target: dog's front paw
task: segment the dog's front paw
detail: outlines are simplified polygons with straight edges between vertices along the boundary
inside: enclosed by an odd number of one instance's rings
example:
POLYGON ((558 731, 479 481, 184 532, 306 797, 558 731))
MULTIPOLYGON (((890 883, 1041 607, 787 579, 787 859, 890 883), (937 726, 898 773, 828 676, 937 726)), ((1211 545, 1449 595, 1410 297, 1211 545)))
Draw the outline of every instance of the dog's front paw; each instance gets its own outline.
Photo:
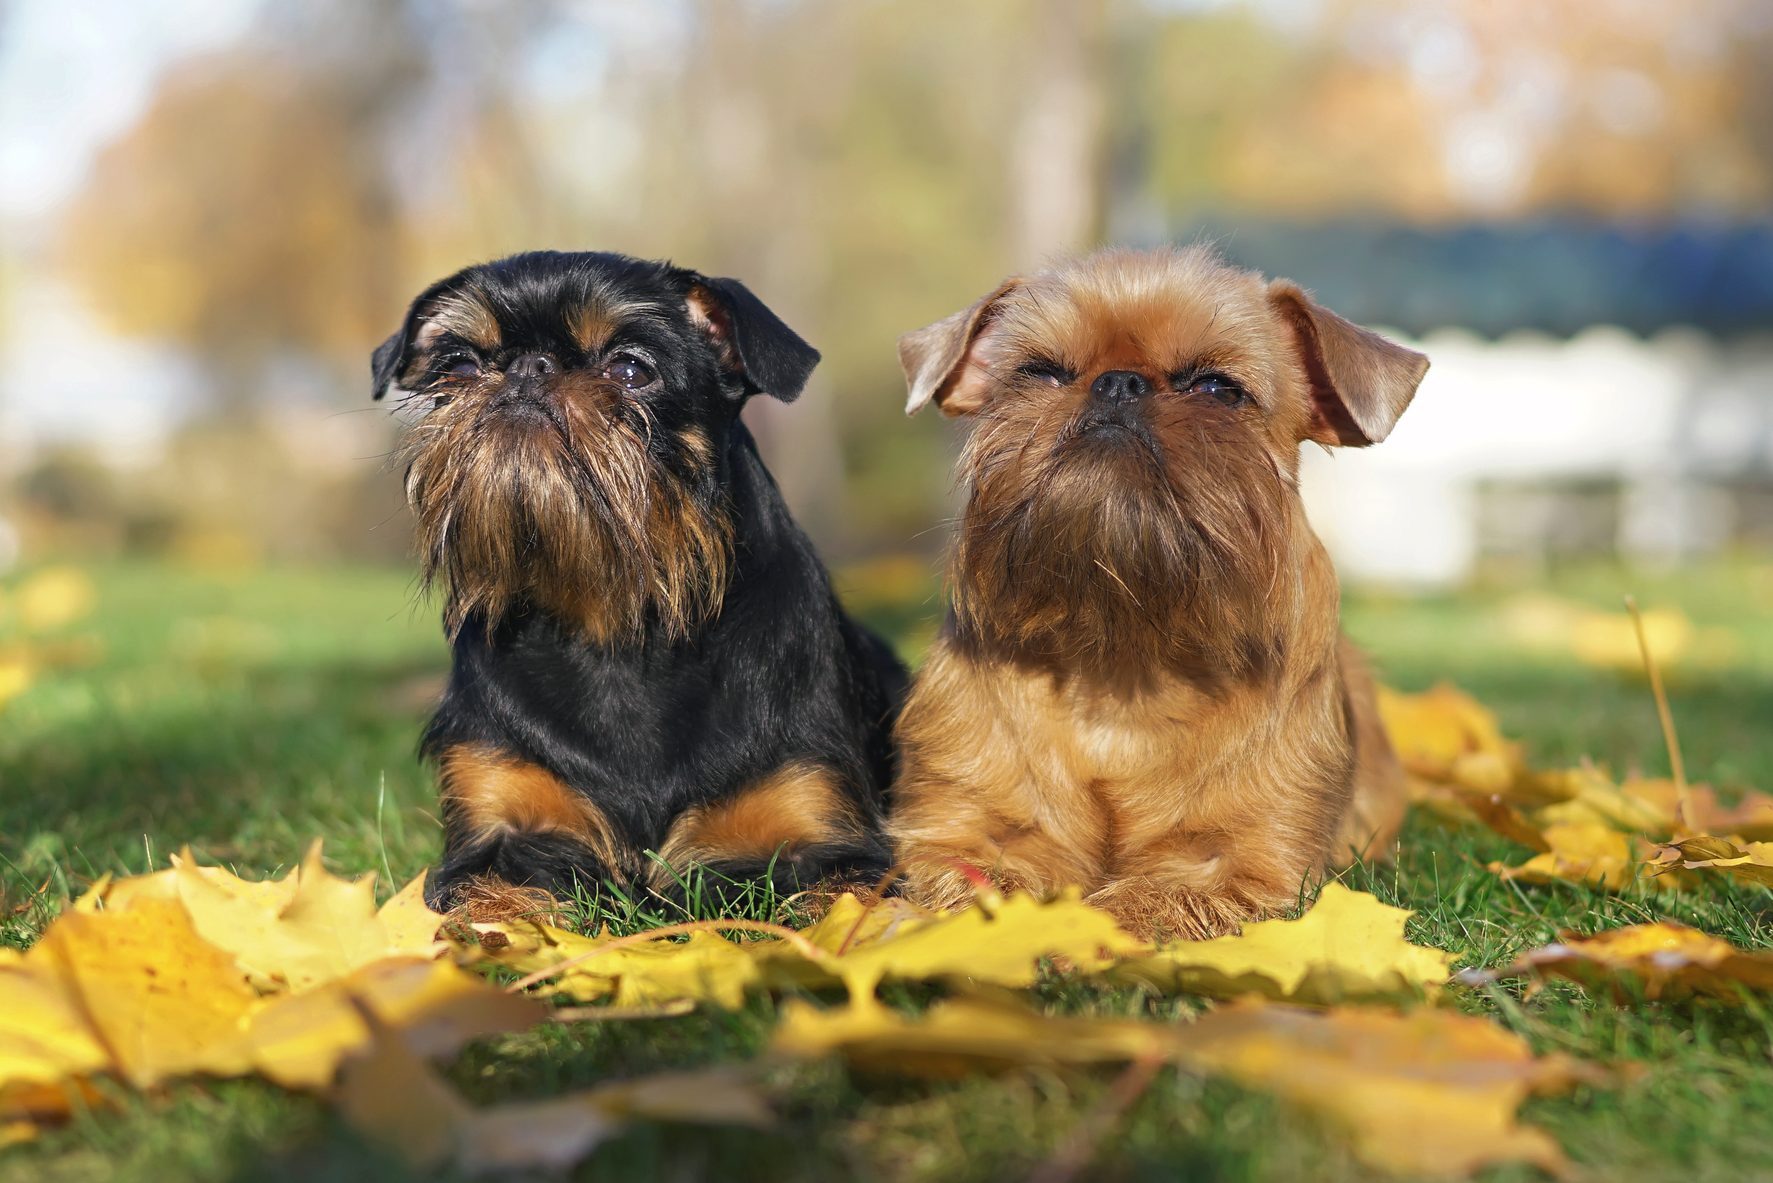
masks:
POLYGON ((1142 939, 1154 942, 1170 940, 1201 940, 1236 933, 1245 922, 1256 917, 1248 902, 1231 893, 1210 891, 1149 877, 1133 877, 1112 881, 1088 896, 1086 901, 1110 913, 1122 927, 1142 939))

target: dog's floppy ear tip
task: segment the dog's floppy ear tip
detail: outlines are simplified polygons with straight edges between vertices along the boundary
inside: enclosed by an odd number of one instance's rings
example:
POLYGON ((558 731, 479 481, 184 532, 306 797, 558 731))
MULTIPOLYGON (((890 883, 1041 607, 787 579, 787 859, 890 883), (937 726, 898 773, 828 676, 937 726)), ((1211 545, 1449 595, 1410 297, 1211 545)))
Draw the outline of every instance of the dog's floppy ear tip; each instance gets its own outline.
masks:
POLYGON ((1267 285, 1268 300, 1295 334, 1312 404, 1312 422, 1309 438, 1343 447, 1365 447, 1385 440, 1410 403, 1430 364, 1426 355, 1381 336, 1330 311, 1292 281, 1278 278, 1267 285))
POLYGON ((739 280, 689 272, 690 286, 686 301, 692 322, 710 337, 725 366, 744 375, 747 394, 762 393, 787 403, 799 398, 822 356, 739 280))
POLYGON ((390 336, 374 350, 371 357, 372 386, 372 400, 382 400, 396 377, 399 363, 404 350, 405 332, 396 332, 390 336))

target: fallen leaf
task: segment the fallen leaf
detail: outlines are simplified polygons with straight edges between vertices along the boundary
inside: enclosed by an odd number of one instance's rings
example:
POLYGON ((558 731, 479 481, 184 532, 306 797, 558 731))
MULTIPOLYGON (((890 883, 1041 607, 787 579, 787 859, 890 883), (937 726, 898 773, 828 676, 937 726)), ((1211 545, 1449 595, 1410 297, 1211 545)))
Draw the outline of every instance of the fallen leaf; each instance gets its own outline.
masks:
POLYGON ((1463 692, 1443 683, 1422 694, 1408 695, 1381 686, 1378 699, 1381 719, 1401 762, 1411 774, 1433 781, 1458 783, 1480 792, 1496 792, 1509 786, 1521 764, 1518 746, 1504 740, 1494 714, 1463 692))
POLYGON ((776 1055, 797 1059, 839 1054, 859 1070, 954 1078, 981 1069, 1162 1059, 1199 1073, 1225 1077, 1321 1116, 1350 1137, 1355 1154, 1370 1166, 1400 1174, 1467 1175, 1490 1163, 1527 1162, 1555 1171, 1565 1166, 1561 1150, 1549 1134, 1515 1120, 1519 1107, 1532 1093, 1562 1090, 1596 1075, 1562 1056, 1536 1058, 1522 1040, 1487 1020, 1425 1008, 1403 1014, 1379 1008, 1306 1009, 1248 999, 1215 1009, 1191 1024, 1169 1026, 1135 1020, 1050 1017, 1005 1000, 962 997, 937 1003, 914 1019, 869 1000, 825 1012, 798 1001, 787 1006, 770 1048, 776 1055))
POLYGON ((1080 889, 1067 888, 1057 897, 1044 900, 1024 892, 1005 897, 985 893, 965 910, 923 918, 904 915, 865 942, 853 943, 841 954, 812 957, 814 964, 845 985, 852 998, 870 998, 883 980, 921 981, 944 980, 1014 987, 1029 986, 1037 980, 1043 958, 1061 958, 1079 972, 1098 972, 1120 957, 1149 951, 1150 946, 1121 929, 1111 915, 1082 901, 1080 889))
POLYGON ((620 1083, 540 1101, 510 1103, 477 1110, 395 1034, 366 1010, 361 1016, 373 1035, 364 1053, 345 1061, 333 1098, 343 1117, 354 1129, 401 1155, 413 1169, 430 1172, 449 1164, 470 1175, 528 1171, 563 1171, 636 1120, 762 1125, 771 1122, 769 1110, 744 1072, 719 1069, 677 1073, 620 1083))
POLYGON ((200 938, 182 905, 173 900, 142 899, 126 913, 69 912, 57 918, 24 958, 31 967, 52 967, 120 1076, 139 1089, 170 1077, 194 1073, 234 1075, 247 1071, 248 1061, 239 1033, 241 1021, 259 1000, 231 956, 200 938))
POLYGON ((4 709, 11 700, 23 694, 33 683, 35 676, 34 665, 26 654, 0 651, 0 709, 4 709))
POLYGON ((359 1009, 365 1007, 417 1054, 432 1057, 449 1055, 477 1037, 529 1028, 547 1018, 549 1008, 534 998, 507 993, 446 959, 391 958, 364 966, 349 975, 304 992, 271 998, 247 1021, 245 1039, 253 1067, 261 1074, 287 1088, 318 1090, 331 1084, 342 1059, 362 1046, 371 1036, 359 1009))
POLYGON ((1739 844, 1729 839, 1712 836, 1699 836, 1663 845, 1655 851, 1648 863, 1649 869, 1658 878, 1683 871, 1696 872, 1716 871, 1753 883, 1773 887, 1773 842, 1743 842, 1739 844))
MULTIPOLYGON (((1748 792, 1732 805, 1724 805, 1710 785, 1688 785, 1686 797, 1687 816, 1682 819, 1686 833, 1701 835, 1724 835, 1755 841, 1773 840, 1773 797, 1761 792, 1748 792)), ((1619 786, 1622 793, 1669 820, 1656 836, 1663 837, 1673 833, 1676 809, 1681 803, 1680 793, 1672 779, 1630 779, 1619 786)))
POLYGON ((1441 950, 1410 944, 1403 933, 1412 911, 1384 904, 1372 896, 1330 881, 1309 911, 1296 920, 1277 919, 1245 925, 1241 935, 1174 944, 1116 966, 1109 976, 1170 992, 1183 992, 1227 998, 1246 994, 1325 1005, 1352 999, 1420 994, 1447 981, 1453 956, 1441 950))
POLYGON ((24 1115, 65 1116, 79 1099, 80 1089, 69 1082, 101 1072, 111 1064, 110 1054, 100 1041, 76 999, 65 989, 65 980, 57 967, 42 958, 26 959, 14 954, 0 960, 0 1120, 24 1115))
POLYGON ((1596 821, 1577 824, 1557 824, 1546 827, 1542 834, 1548 848, 1517 867, 1498 862, 1489 864, 1489 869, 1504 879, 1539 884, 1571 882, 1618 891, 1637 880, 1641 856, 1632 837, 1596 821))
POLYGON ((844 893, 835 900, 818 922, 802 931, 802 936, 811 944, 831 954, 837 955, 906 933, 918 926, 940 920, 946 913, 928 908, 901 896, 884 896, 865 902, 852 893, 844 893))
POLYGON ((1536 1058, 1523 1040, 1486 1020, 1423 1007, 1403 1014, 1379 1009, 1308 1010, 1247 1000, 1213 1010, 1180 1033, 1180 1063, 1272 1094, 1326 1119, 1350 1135, 1353 1152, 1367 1165, 1400 1175, 1464 1176, 1492 1163, 1527 1162, 1555 1172, 1566 1164, 1560 1147, 1545 1131, 1516 1122, 1516 1111, 1531 1093, 1563 1090, 1584 1076, 1578 1065, 1561 1057, 1536 1058))
POLYGON ((1525 953, 1504 969, 1464 972, 1459 979, 1466 984, 1478 984, 1510 977, 1565 978, 1592 990, 1604 991, 1622 1003, 1641 997, 1652 999, 1684 997, 1695 994, 1740 1001, 1743 989, 1773 991, 1773 953, 1742 951, 1727 941, 1673 921, 1665 920, 1619 928, 1592 935, 1561 933, 1557 942, 1525 953))
POLYGON ((734 1010, 750 990, 842 984, 854 998, 871 997, 881 980, 946 980, 1023 987, 1036 981, 1043 957, 1062 958, 1085 973, 1102 969, 1118 957, 1150 948, 1123 931, 1109 914, 1083 902, 1078 889, 1068 889, 1057 898, 983 896, 965 910, 947 914, 897 905, 876 916, 852 896, 841 897, 810 937, 792 932, 774 939, 734 942, 711 930, 747 927, 736 923, 706 922, 623 938, 587 937, 532 922, 500 926, 509 943, 487 951, 492 960, 532 975, 549 975, 550 987, 583 1002, 607 1001, 622 1007, 660 1006, 687 998, 734 1010), (677 939, 681 929, 694 927, 685 939, 677 939))
POLYGON ((422 897, 422 878, 409 884, 379 909, 375 905, 373 875, 346 881, 325 870, 318 840, 297 867, 280 880, 247 881, 220 867, 199 866, 187 850, 174 857, 170 870, 118 880, 96 895, 107 911, 128 911, 143 899, 177 899, 184 905, 201 937, 235 957, 254 985, 262 991, 306 990, 388 956, 433 955, 447 947, 434 939, 443 917, 426 906, 422 897))
POLYGON ((1113 1062, 1174 1054, 1175 1028, 1142 1021, 1047 1016, 1009 1000, 963 996, 936 1002, 918 1017, 907 1017, 869 998, 858 998, 846 1006, 827 1010, 796 1000, 785 1005, 770 1046, 773 1054, 797 1060, 839 1054, 860 1070, 955 1079, 974 1071, 1022 1066, 1113 1062))
POLYGON ((71 624, 90 614, 96 602, 96 592, 90 577, 78 569, 60 566, 44 568, 28 578, 17 588, 13 598, 13 609, 23 630, 28 633, 46 632, 71 624))
POLYGON ((695 931, 680 940, 667 937, 637 941, 603 934, 589 937, 547 925, 523 922, 502 926, 512 939, 505 947, 487 950, 490 959, 528 975, 559 969, 548 978, 546 989, 583 1002, 608 1002, 621 1007, 656 1007, 686 1000, 737 1010, 748 991, 764 983, 753 945, 730 941, 713 931, 695 931))

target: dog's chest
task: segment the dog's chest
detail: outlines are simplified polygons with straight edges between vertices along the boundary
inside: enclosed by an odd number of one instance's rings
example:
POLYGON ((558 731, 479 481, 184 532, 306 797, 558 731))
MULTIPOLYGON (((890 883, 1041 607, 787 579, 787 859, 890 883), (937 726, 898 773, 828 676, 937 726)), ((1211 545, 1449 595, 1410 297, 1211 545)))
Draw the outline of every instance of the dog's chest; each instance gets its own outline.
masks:
POLYGON ((1262 744, 1268 721, 1261 701, 1211 697, 1189 686, 1168 686, 1138 695, 1109 694, 1030 678, 1011 688, 1000 717, 1007 726, 999 734, 1026 764, 1029 785, 1046 803, 1092 801, 1098 806, 1139 812, 1186 799, 1196 788, 1216 780, 1227 764, 1247 760, 1262 744))

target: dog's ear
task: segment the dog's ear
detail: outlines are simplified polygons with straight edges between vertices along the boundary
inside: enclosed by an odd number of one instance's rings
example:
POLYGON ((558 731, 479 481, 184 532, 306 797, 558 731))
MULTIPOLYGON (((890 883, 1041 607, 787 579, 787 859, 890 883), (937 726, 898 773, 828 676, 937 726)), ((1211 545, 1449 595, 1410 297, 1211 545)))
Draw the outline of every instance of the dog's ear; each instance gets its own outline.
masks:
POLYGON ((764 392, 784 402, 792 402, 800 395, 822 355, 796 333, 738 279, 694 276, 687 300, 692 320, 710 335, 725 367, 744 378, 746 395, 764 392))
POLYGON ((372 400, 382 399, 404 370, 411 359, 415 336, 435 300, 458 282, 459 274, 433 284, 411 302, 400 328, 373 351, 371 359, 372 381, 372 400))
POLYGON ((1293 331, 1307 379, 1314 410, 1307 438, 1323 444, 1359 447, 1379 442, 1387 436, 1412 399, 1430 364, 1426 356, 1352 323, 1323 307, 1292 281, 1282 279, 1270 282, 1267 299, 1293 331))
POLYGON ((1022 280, 1011 278, 970 307, 900 337, 897 348, 908 389, 906 414, 914 414, 932 401, 947 415, 971 414, 979 409, 993 385, 994 341, 988 331, 1000 300, 1019 286, 1022 280))

